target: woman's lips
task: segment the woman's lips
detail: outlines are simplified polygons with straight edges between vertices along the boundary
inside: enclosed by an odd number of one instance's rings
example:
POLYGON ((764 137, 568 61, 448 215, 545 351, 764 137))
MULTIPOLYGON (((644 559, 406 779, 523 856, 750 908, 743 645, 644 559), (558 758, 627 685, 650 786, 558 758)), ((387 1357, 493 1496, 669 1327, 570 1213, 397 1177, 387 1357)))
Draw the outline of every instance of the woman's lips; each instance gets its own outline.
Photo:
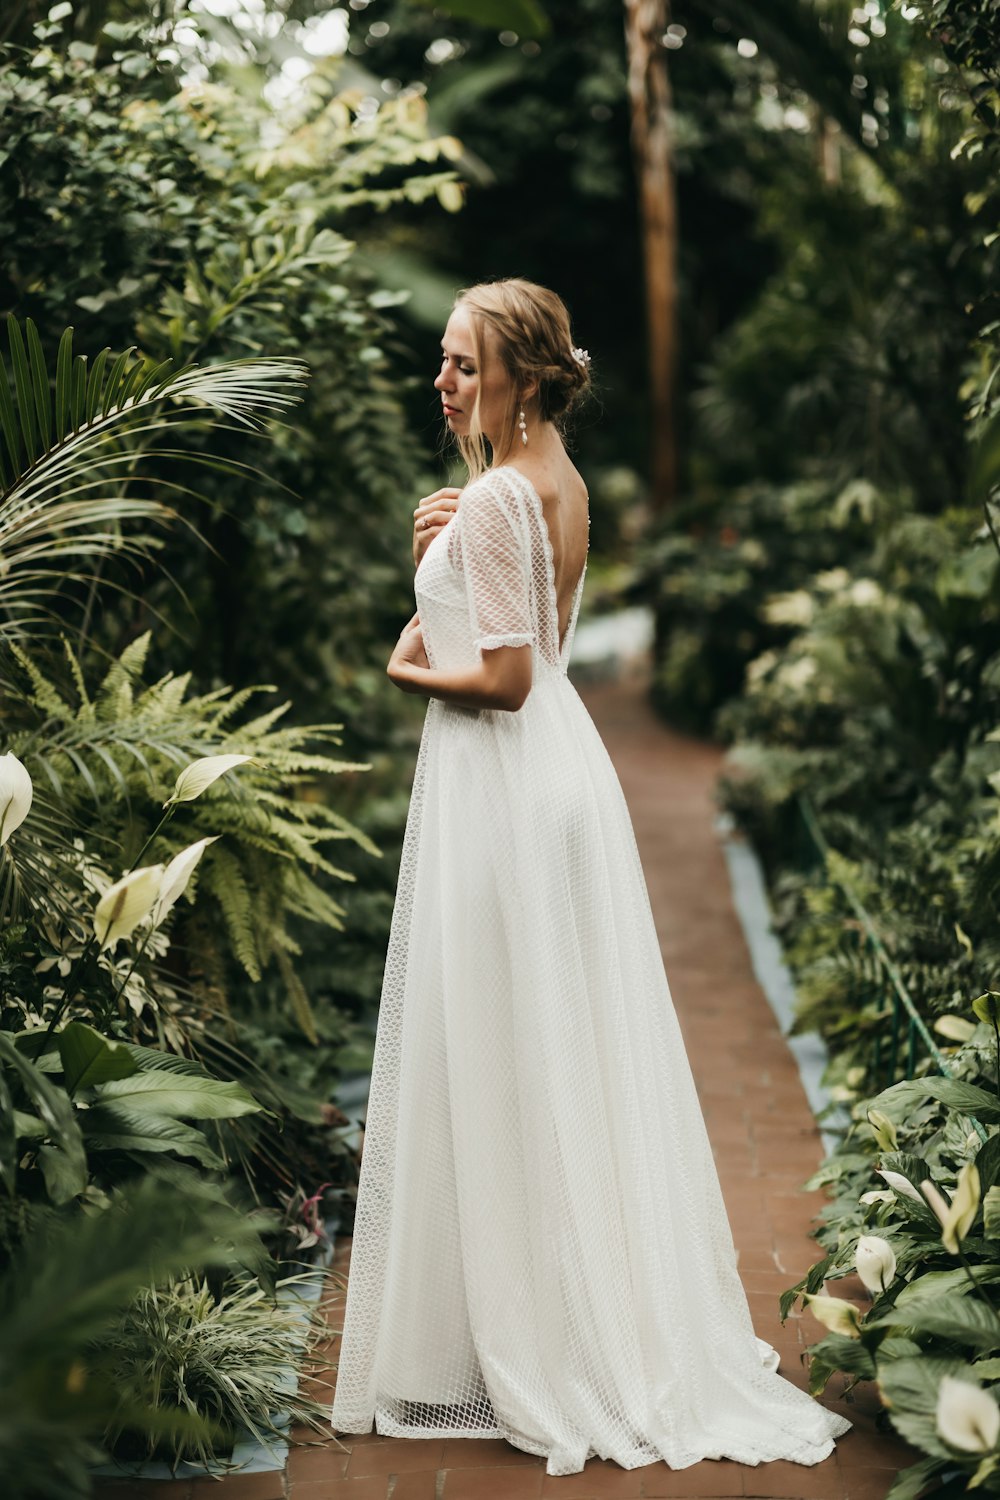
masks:
POLYGON ((460 409, 454 407, 446 403, 442 403, 444 413, 447 415, 454 414, 460 414, 460 409))

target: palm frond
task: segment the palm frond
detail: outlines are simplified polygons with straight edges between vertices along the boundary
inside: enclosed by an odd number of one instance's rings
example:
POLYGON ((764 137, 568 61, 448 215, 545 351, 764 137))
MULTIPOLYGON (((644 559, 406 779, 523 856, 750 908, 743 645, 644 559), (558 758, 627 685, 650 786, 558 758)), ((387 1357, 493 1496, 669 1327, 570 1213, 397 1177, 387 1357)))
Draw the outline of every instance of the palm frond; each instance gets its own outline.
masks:
MULTIPOLYGON (((111 350, 101 350, 89 370, 86 356, 72 354, 73 328, 66 329, 60 341, 54 378, 50 380, 36 326, 28 318, 24 331, 13 316, 8 317, 9 367, 0 357, 0 616, 8 639, 59 619, 53 603, 69 583, 92 585, 95 565, 110 556, 138 563, 150 557, 162 543, 155 529, 183 519, 177 509, 160 499, 128 494, 140 468, 157 458, 177 457, 178 449, 162 444, 165 433, 177 425, 208 424, 254 431, 299 399, 308 368, 295 358, 244 358, 206 367, 149 362, 130 347, 111 361, 111 350)), ((172 479, 158 485, 158 493, 185 497, 195 492, 172 479)), ((192 462, 243 468, 241 463, 190 452, 185 455, 192 462)))

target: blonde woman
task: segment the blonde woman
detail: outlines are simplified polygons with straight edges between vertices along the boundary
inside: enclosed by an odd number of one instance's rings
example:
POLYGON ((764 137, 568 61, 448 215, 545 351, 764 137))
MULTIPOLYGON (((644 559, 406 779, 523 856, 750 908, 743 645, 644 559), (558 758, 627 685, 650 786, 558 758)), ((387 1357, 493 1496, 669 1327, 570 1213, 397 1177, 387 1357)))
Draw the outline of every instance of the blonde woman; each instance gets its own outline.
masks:
POLYGON ((499 1437, 545 1460, 549 1474, 577 1473, 594 1453, 629 1469, 661 1460, 678 1469, 708 1457, 817 1464, 849 1425, 776 1374, 776 1353, 754 1334, 703 1119, 670 996, 627 808, 602 740, 565 672, 587 567, 587 490, 564 448, 560 424, 589 386, 589 354, 574 343, 566 307, 554 292, 520 279, 481 284, 460 293, 445 331, 436 390, 470 475, 464 490, 442 489, 417 506, 414 531, 416 613, 403 630, 387 670, 397 687, 429 699, 407 824, 380 1010, 333 1419, 335 1430, 407 1437, 499 1437))

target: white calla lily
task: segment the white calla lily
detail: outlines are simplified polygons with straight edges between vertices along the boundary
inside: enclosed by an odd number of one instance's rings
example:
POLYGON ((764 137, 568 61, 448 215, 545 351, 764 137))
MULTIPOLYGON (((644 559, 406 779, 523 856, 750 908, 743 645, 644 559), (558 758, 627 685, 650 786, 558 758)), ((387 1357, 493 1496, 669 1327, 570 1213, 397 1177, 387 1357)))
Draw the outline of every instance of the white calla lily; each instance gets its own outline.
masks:
POLYGON ((4 845, 12 834, 25 819, 31 806, 33 790, 30 776, 23 764, 13 753, 8 752, 0 758, 0 846, 4 845))
POLYGON ((958 1255, 961 1243, 968 1234, 979 1208, 981 1196, 980 1176, 975 1163, 966 1163, 960 1170, 955 1191, 949 1203, 932 1181, 927 1179, 921 1183, 921 1191, 942 1226, 942 1243, 951 1254, 958 1255))
POLYGON ((153 926, 158 926, 185 890, 192 874, 206 847, 220 836, 207 836, 184 848, 166 864, 155 903, 152 909, 153 926))
POLYGON ((866 1289, 874 1295, 885 1291, 895 1277, 897 1265, 896 1256, 889 1242, 880 1236, 861 1236, 858 1241, 855 1254, 855 1268, 866 1289))
POLYGON ((817 1294, 806 1294, 806 1300, 810 1310, 820 1323, 830 1331, 844 1336, 856 1339, 860 1337, 858 1310, 855 1305, 845 1299, 817 1294))
POLYGON ((951 1376, 944 1376, 940 1382, 936 1411, 936 1424, 939 1435, 954 1448, 971 1453, 985 1453, 994 1449, 1000 1436, 1000 1409, 994 1397, 979 1386, 951 1376))
POLYGON ((906 1197, 924 1206, 924 1200, 918 1190, 906 1177, 895 1171, 879 1169, 876 1175, 880 1175, 897 1196, 906 1197))
POLYGON ((191 763, 177 776, 173 793, 164 806, 168 806, 173 803, 194 800, 227 771, 252 759, 248 754, 225 754, 200 758, 191 763))
POLYGON ((129 936, 134 929, 151 911, 157 899, 164 870, 162 863, 132 871, 110 886, 98 902, 94 914, 94 931, 102 950, 114 946, 120 938, 129 936))
POLYGON ((895 1152, 898 1148, 898 1142, 895 1124, 885 1113, 876 1109, 869 1109, 866 1114, 876 1142, 882 1151, 895 1152))

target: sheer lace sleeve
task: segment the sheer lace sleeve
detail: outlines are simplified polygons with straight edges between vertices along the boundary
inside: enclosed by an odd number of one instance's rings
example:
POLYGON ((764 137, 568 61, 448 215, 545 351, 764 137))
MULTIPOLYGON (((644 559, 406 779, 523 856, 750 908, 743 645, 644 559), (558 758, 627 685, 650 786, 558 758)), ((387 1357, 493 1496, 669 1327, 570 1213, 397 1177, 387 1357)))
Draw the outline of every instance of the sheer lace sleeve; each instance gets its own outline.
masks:
POLYGON ((532 607, 531 574, 532 567, 531 540, 516 493, 504 475, 488 474, 469 486, 460 498, 457 516, 455 562, 464 578, 473 638, 478 652, 505 646, 522 646, 536 641, 532 607))

